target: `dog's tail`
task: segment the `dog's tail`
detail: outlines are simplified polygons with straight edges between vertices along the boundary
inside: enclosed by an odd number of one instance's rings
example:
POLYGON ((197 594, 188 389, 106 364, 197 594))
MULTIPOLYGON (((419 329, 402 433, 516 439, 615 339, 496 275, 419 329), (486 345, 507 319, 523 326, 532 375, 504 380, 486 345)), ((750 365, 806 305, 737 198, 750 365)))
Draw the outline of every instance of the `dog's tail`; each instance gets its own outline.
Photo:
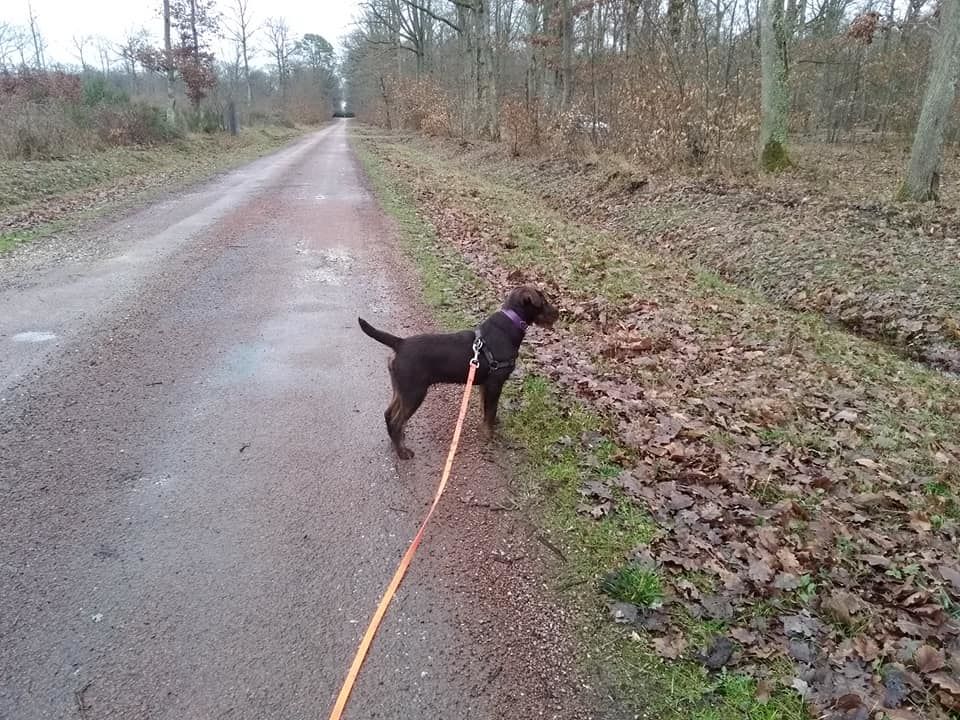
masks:
POLYGON ((361 318, 358 318, 359 325, 363 332, 375 340, 387 346, 396 351, 402 343, 403 339, 377 329, 372 326, 361 318))

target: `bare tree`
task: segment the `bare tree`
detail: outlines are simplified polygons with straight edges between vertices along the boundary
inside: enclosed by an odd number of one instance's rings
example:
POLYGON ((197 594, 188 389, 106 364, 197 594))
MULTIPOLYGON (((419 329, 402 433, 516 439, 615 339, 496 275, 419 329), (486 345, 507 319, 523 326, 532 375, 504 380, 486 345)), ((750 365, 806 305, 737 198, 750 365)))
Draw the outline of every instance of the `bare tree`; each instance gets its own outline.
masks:
POLYGON ((370 44, 389 45, 397 50, 412 53, 416 59, 416 76, 421 78, 426 69, 434 20, 433 15, 432 0, 423 0, 422 4, 418 2, 406 2, 402 0, 370 0, 363 6, 371 21, 367 26, 368 30, 366 39, 370 44))
POLYGON ((476 36, 476 82, 477 104, 477 131, 481 138, 496 140, 500 138, 498 103, 490 17, 489 16, 489 0, 473 0, 471 26, 476 36))
POLYGON ((45 69, 45 60, 44 56, 45 44, 40 31, 37 19, 32 8, 32 3, 28 2, 29 28, 34 50, 34 57, 35 67, 41 71, 45 69))
POLYGON ((560 109, 565 112, 572 104, 574 89, 574 55, 575 37, 573 9, 571 0, 560 0, 560 32, 561 54, 560 78, 561 82, 560 109))
POLYGON ((293 43, 291 39, 289 27, 285 19, 281 18, 267 18, 264 26, 269 42, 268 53, 273 59, 277 71, 278 83, 282 101, 286 96, 286 89, 289 72, 289 61, 294 49, 293 43))
POLYGON ((137 66, 144 51, 150 44, 148 32, 144 29, 129 31, 124 41, 116 46, 116 51, 123 63, 126 74, 130 77, 131 86, 134 91, 138 90, 137 66))
POLYGON ((82 72, 87 70, 88 66, 86 60, 86 48, 91 42, 92 38, 88 35, 72 35, 72 41, 76 54, 77 59, 79 60, 82 72))
POLYGON ((26 42, 26 38, 22 28, 11 24, 0 22, 0 71, 6 71, 16 65, 14 58, 18 56, 23 57, 23 49, 26 42))
POLYGON ((898 194, 899 199, 925 201, 938 199, 945 129, 956 95, 956 88, 960 71, 960 0, 941 0, 939 32, 931 48, 930 69, 922 107, 914 138, 906 176, 898 194))
POLYGON ((101 72, 105 75, 109 74, 112 70, 114 57, 114 44, 107 38, 103 36, 95 36, 92 40, 98 56, 100 60, 100 66, 101 72))
POLYGON ((467 116, 480 138, 499 139, 499 116, 493 36, 491 27, 490 0, 448 0, 456 11, 456 19, 452 19, 441 12, 417 0, 401 0, 404 4, 424 12, 427 16, 452 29, 457 33, 463 64, 463 77, 465 85, 464 103, 467 116))
POLYGON ((248 108, 253 105, 253 94, 250 76, 250 58, 253 53, 251 42, 252 37, 256 30, 253 24, 252 16, 248 7, 248 0, 234 0, 232 17, 228 19, 226 25, 229 36, 235 44, 237 49, 237 55, 242 64, 246 95, 246 100, 248 108))

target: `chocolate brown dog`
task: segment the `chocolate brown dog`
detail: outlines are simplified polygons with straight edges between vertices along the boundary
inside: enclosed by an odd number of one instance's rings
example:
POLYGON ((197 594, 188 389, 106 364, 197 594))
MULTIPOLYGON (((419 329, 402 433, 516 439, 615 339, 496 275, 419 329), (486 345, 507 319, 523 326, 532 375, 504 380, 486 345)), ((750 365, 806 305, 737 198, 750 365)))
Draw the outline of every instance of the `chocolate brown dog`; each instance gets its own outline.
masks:
POLYGON ((362 318, 357 318, 364 333, 395 351, 395 356, 388 362, 393 389, 393 398, 384 414, 388 432, 398 456, 402 459, 410 459, 415 455, 404 443, 404 425, 421 405, 431 385, 439 383, 464 384, 467 378, 468 366, 474 355, 474 342, 479 337, 482 341, 479 367, 476 372, 474 384, 482 387, 485 426, 491 433, 496 422, 497 406, 504 383, 513 371, 528 324, 537 324, 550 328, 558 317, 558 311, 537 288, 525 286, 512 290, 501 309, 487 318, 477 329, 445 334, 431 334, 400 338, 374 328, 362 318))

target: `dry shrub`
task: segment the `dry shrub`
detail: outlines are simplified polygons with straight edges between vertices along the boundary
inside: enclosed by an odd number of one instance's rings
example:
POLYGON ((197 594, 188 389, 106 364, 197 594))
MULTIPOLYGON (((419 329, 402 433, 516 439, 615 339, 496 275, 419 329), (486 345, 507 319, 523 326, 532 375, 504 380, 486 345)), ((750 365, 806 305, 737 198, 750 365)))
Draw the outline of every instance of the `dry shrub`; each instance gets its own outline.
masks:
POLYGON ((286 112, 282 115, 294 123, 298 123, 306 125, 318 125, 330 119, 330 102, 324 97, 310 97, 298 94, 287 100, 284 107, 286 112))
POLYGON ((75 123, 68 112, 70 108, 82 100, 82 88, 79 77, 58 72, 44 73, 26 71, 16 74, 0 73, 0 156, 7 159, 39 159, 64 156, 89 147, 93 138, 75 123))
POLYGON ((509 144, 512 156, 518 157, 524 149, 539 144, 539 111, 537 107, 528 103, 522 98, 514 96, 504 100, 501 106, 501 118, 502 138, 509 144))
MULTIPOLYGON (((277 98, 272 98, 270 105, 275 117, 281 120, 288 120, 300 125, 318 125, 331 119, 334 107, 332 94, 336 91, 328 87, 310 69, 297 67, 287 81, 280 103, 277 98)), ((207 103, 216 105, 222 110, 226 110, 228 99, 224 92, 225 88, 220 88, 209 96, 207 103)))
POLYGON ((84 88, 78 77, 57 72, 47 73, 28 72, 16 75, 0 74, 0 157, 7 159, 41 160, 63 158, 108 146, 123 145, 151 145, 175 138, 176 131, 167 125, 162 111, 146 104, 132 104, 124 97, 119 101, 84 103, 84 88))
POLYGON ((11 102, 34 102, 57 101, 68 103, 79 103, 82 98, 82 84, 79 76, 56 71, 52 72, 38 72, 27 69, 15 74, 7 72, 0 73, 0 104, 11 102))
POLYGON ((402 79, 391 83, 396 101, 396 110, 400 125, 404 129, 421 131, 425 134, 452 137, 456 126, 454 107, 440 85, 434 79, 402 79))
POLYGON ((759 124, 756 77, 741 75, 715 80, 693 71, 683 83, 678 81, 666 58, 661 57, 658 62, 648 62, 643 73, 637 73, 634 66, 618 60, 611 61, 611 79, 604 117, 609 125, 606 142, 610 148, 654 167, 705 166, 715 169, 739 167, 745 160, 752 161, 752 150, 759 124))
POLYGON ((164 112, 156 107, 141 103, 102 108, 95 114, 95 125, 98 136, 103 143, 110 145, 147 146, 169 141, 177 137, 177 131, 166 122, 164 112))
POLYGON ((93 133, 77 124, 70 114, 69 107, 58 101, 34 102, 27 100, 5 98, 0 107, 0 157, 7 159, 21 159, 32 160, 60 158, 88 150, 96 145, 96 138, 93 133))

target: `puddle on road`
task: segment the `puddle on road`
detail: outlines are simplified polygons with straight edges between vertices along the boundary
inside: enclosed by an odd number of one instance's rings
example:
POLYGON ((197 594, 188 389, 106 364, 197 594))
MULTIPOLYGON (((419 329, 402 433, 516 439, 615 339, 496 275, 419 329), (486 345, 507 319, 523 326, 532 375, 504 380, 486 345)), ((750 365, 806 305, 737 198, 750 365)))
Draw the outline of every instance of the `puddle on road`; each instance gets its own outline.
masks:
POLYGON ((353 265, 354 259, 345 248, 326 248, 319 251, 319 254, 330 264, 342 266, 348 268, 353 265))
POLYGON ((296 253, 308 256, 320 262, 310 262, 311 267, 306 268, 303 280, 305 284, 320 283, 335 286, 342 286, 345 279, 350 273, 355 262, 354 258, 346 249, 341 247, 310 249, 302 241, 297 243, 296 253))
POLYGON ((14 334, 11 339, 15 342, 32 343, 49 342, 47 341, 55 340, 58 336, 54 333, 42 331, 28 331, 14 334))
POLYGON ((321 266, 315 269, 307 274, 307 280, 311 282, 318 282, 326 284, 339 286, 343 284, 341 275, 330 268, 321 266))
POLYGON ((231 348, 226 354, 218 371, 213 379, 216 384, 231 384, 251 380, 262 370, 270 354, 270 348, 264 343, 244 343, 231 348))

